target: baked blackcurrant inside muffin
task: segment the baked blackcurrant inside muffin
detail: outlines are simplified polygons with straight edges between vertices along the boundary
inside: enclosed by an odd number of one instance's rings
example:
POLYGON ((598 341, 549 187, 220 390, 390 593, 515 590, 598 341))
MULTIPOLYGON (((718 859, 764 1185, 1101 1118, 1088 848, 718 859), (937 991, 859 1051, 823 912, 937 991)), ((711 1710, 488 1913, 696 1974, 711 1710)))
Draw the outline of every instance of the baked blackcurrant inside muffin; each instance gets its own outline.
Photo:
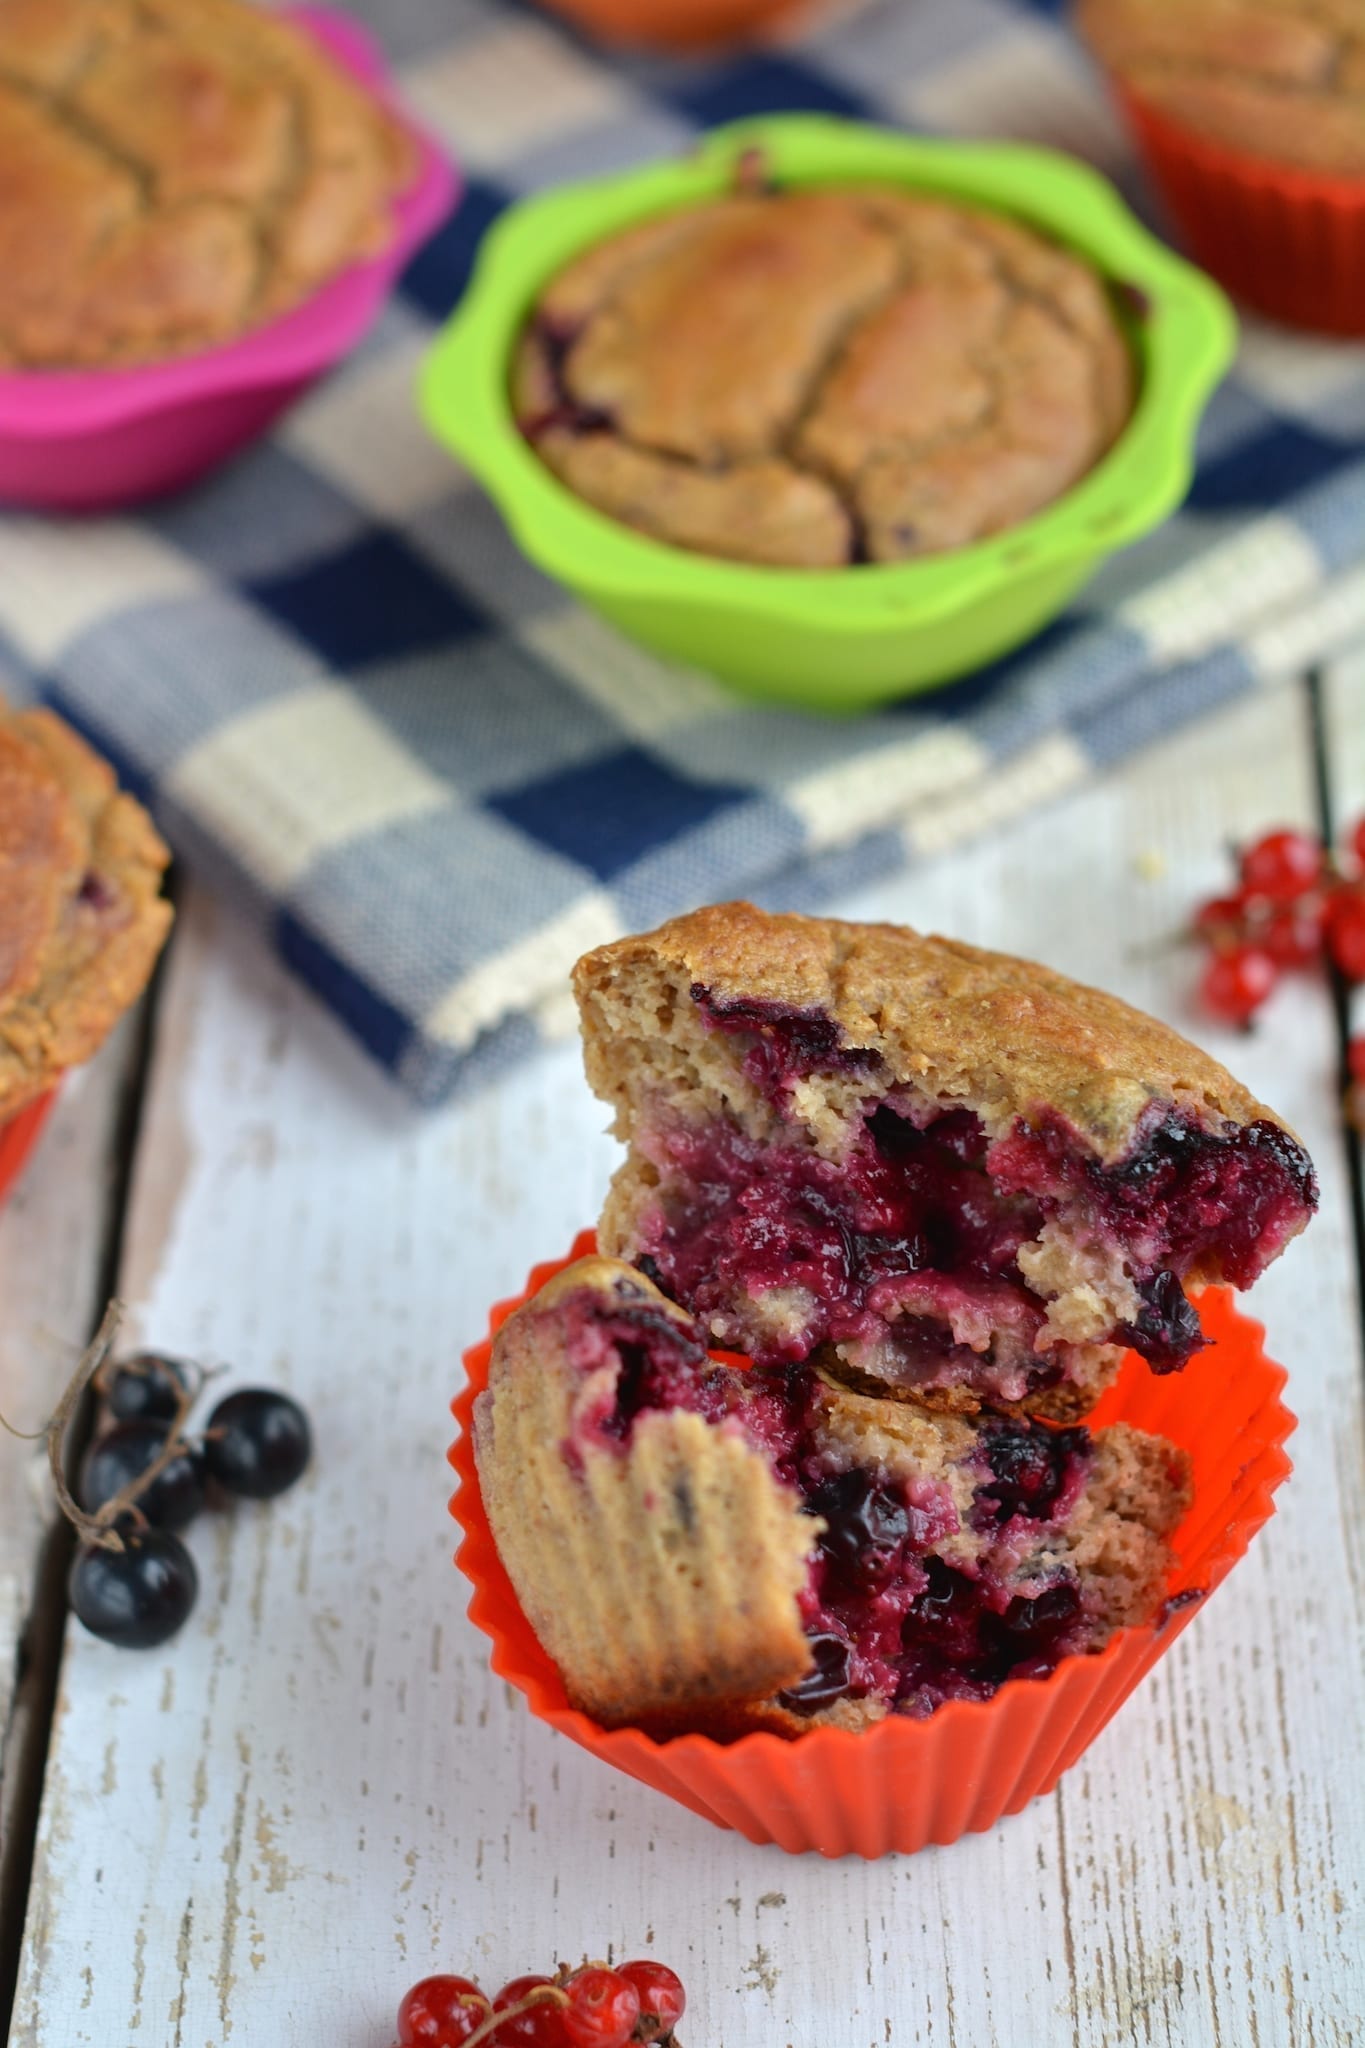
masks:
POLYGON ((1069 1419, 1087 1412, 1130 1346, 1158 1372, 1179 1370, 1204 1342, 1187 1289, 1211 1281, 1246 1288, 1307 1221, 1318 1200, 1313 1166, 1292 1132, 1213 1061, 1156 1020, 1039 966, 907 930, 778 916, 738 904, 713 907, 587 956, 576 971, 589 1077, 629 1148, 601 1218, 601 1250, 633 1263, 700 1320, 709 1344, 743 1351, 763 1366, 813 1362, 869 1388, 964 1412, 987 1407, 1069 1419))
POLYGON ((1129 420, 1134 394, 1133 359, 1103 281, 1082 259, 1016 220, 895 187, 759 190, 747 188, 631 226, 580 256, 546 286, 517 351, 512 397, 519 424, 543 461, 577 496, 607 515, 678 547, 756 564, 816 568, 901 561, 964 545, 1017 525, 1068 491, 1098 463, 1129 420))
POLYGON ((709 1356, 696 1323, 631 1267, 592 1258, 568 1268, 511 1317, 495 1339, 488 1386, 475 1405, 475 1446, 488 1521, 520 1602, 576 1703, 603 1722, 728 1735, 763 1726, 794 1737, 823 1722, 859 1728, 892 1712, 923 1717, 949 1699, 989 1699, 1006 1680, 1046 1675, 1063 1656, 1098 1650, 1117 1627, 1151 1618, 1163 1598, 1173 1560, 1167 1540, 1189 1499, 1184 1454, 1123 1424, 1098 1432, 993 1416, 971 1420, 853 1391, 807 1364, 748 1369, 709 1356))

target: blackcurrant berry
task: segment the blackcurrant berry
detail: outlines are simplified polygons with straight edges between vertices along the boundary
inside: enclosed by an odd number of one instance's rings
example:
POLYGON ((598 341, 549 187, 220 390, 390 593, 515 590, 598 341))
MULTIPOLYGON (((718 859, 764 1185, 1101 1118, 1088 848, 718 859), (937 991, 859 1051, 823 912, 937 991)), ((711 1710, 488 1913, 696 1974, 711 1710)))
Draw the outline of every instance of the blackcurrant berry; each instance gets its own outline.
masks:
POLYGON ((205 1436, 205 1459, 212 1478, 228 1491, 253 1499, 271 1499, 291 1487, 306 1469, 311 1453, 311 1433, 307 1418, 300 1406, 286 1395, 270 1390, 249 1387, 231 1394, 218 1404, 210 1417, 205 1436))
POLYGON ((110 1366, 101 1377, 99 1386, 116 1421, 151 1419, 174 1421, 180 1413, 182 1398, 194 1392, 199 1378, 198 1368, 188 1362, 152 1353, 141 1353, 110 1366))
POLYGON ((92 1545, 83 1546, 77 1554, 69 1578, 69 1599, 76 1616, 92 1634, 120 1648, 153 1648, 175 1635, 193 1608, 199 1583, 192 1557, 178 1537, 164 1530, 123 1528, 124 1551, 115 1552, 92 1545))
POLYGON ((825 1519, 826 1527, 819 1543, 839 1575, 851 1586, 869 1591, 876 1590, 891 1576, 911 1525, 906 1502, 892 1487, 878 1485, 867 1473, 853 1470, 824 1480, 810 1495, 809 1507, 825 1519))
MULTIPOLYGON (((91 1515, 146 1472, 167 1443, 165 1423, 147 1419, 123 1421, 91 1443, 81 1465, 77 1490, 82 1507, 91 1515)), ((204 1505, 204 1471, 201 1453, 187 1444, 137 1498, 137 1508, 151 1525, 173 1531, 185 1528, 204 1505)))

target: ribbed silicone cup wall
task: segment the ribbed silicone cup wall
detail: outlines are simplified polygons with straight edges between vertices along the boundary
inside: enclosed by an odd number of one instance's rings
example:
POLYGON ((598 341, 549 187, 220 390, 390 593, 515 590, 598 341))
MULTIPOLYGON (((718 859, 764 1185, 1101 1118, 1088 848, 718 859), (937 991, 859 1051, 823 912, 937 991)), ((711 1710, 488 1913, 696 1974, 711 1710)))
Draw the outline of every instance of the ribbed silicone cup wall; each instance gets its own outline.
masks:
POLYGON ((828 1856, 906 1853, 986 1829, 1053 1788, 1063 1772, 1075 1763, 1238 1560, 1274 1511, 1273 1493, 1292 1469, 1284 1447, 1295 1421, 1280 1399, 1287 1374, 1264 1354, 1262 1328, 1238 1312, 1229 1289, 1208 1289, 1199 1301, 1201 1322, 1212 1343, 1181 1373, 1159 1378, 1133 1353, 1089 1420, 1096 1427, 1121 1419, 1168 1438, 1190 1454, 1195 1498, 1173 1541, 1177 1557, 1164 1621, 1119 1632, 1098 1655, 1066 1658, 1047 1679, 1009 1681, 989 1703, 950 1701, 925 1721, 892 1716, 863 1733, 821 1728, 792 1741, 758 1732, 726 1745, 694 1733, 660 1742, 634 1728, 607 1730, 571 1706, 558 1670, 534 1638, 498 1556, 480 1496, 470 1428, 474 1398, 487 1382, 492 1336, 509 1314, 564 1266, 596 1249, 594 1233, 583 1232, 567 1257, 535 1267, 523 1295, 491 1309, 488 1336, 465 1353, 467 1383, 452 1407, 460 1431, 449 1456, 459 1481, 450 1509, 464 1536, 455 1560, 472 1585, 469 1618, 492 1640, 492 1668, 525 1695, 533 1713, 604 1761, 749 1840, 828 1856), (1172 1606, 1182 1593, 1204 1596, 1172 1606))
POLYGON ((55 1103, 57 1091, 53 1089, 24 1108, 17 1116, 0 1125, 0 1205, 2 1205, 15 1184, 37 1142, 43 1127, 55 1103))
POLYGON ((1341 336, 1365 336, 1365 178, 1330 177, 1244 155, 1183 128, 1119 84, 1116 88, 1151 174, 1198 262, 1238 299, 1279 321, 1341 336))

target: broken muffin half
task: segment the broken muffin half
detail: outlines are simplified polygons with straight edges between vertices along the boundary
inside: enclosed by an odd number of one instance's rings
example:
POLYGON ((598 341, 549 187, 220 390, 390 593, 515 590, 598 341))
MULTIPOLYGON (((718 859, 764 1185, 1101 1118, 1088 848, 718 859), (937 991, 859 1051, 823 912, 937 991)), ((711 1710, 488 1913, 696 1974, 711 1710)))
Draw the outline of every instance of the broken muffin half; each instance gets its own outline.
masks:
POLYGON ((794 1737, 817 1725, 864 1726, 893 1712, 923 1717, 949 1699, 988 1699, 1010 1678, 1045 1676, 1065 1656, 1098 1650, 1117 1627, 1154 1617, 1174 1562, 1167 1540, 1190 1498, 1186 1458, 1169 1444, 1121 1424, 1095 1433, 998 1415, 969 1419, 851 1390, 807 1363, 751 1368, 709 1356, 696 1322, 631 1266, 596 1257, 568 1267, 502 1325, 474 1417, 475 1451, 490 1528, 522 1606, 576 1704, 607 1725, 634 1724, 664 1735, 692 1728, 723 1736, 763 1727, 794 1737))
POLYGON ((1307 1221, 1318 1201, 1312 1162, 1288 1126, 1175 1031, 1112 997, 1033 964, 903 928, 773 915, 741 903, 711 907, 585 956, 575 972, 589 1077, 629 1148, 601 1218, 600 1249, 632 1264, 699 1320, 708 1343, 743 1351, 763 1367, 812 1362, 859 1386, 942 1410, 1075 1418, 1087 1412, 1132 1347, 1159 1373, 1181 1369, 1204 1341, 1187 1289, 1213 1281, 1246 1288, 1307 1221))

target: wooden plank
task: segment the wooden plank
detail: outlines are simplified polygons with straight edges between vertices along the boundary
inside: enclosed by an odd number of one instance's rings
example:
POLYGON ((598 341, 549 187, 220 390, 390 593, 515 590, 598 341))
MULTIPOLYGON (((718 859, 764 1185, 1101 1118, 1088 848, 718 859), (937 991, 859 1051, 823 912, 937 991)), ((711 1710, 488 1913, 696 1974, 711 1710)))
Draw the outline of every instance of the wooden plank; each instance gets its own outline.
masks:
MULTIPOLYGON (((93 1065, 69 1079, 33 1157, 0 1215, 0 1297, 6 1308, 0 1327, 0 1409, 14 1430, 30 1432, 43 1426, 90 1333, 112 1228, 120 1116, 137 1050, 138 1021, 129 1018, 93 1065)), ((43 1447, 0 1431, 0 1905, 7 1915, 22 1910, 21 1882, 36 1789, 30 1781, 41 1749, 51 1670, 33 1639, 33 1606, 52 1527, 43 1447)), ((0 2012, 7 1998, 5 1943, 0 1944, 0 2012)))
POLYGON ((869 1868, 756 1850, 613 1774, 530 1720, 519 1699, 491 1677, 449 1561, 445 1407, 486 1307, 594 1212, 613 1154, 570 1047, 543 1057, 472 1103, 426 1119, 407 1109, 241 930, 192 901, 172 968, 134 1188, 123 1282, 143 1337, 295 1388, 315 1413, 318 1465, 294 1497, 196 1531, 204 1594, 196 1620, 165 1653, 125 1657, 71 1634, 12 2041, 21 2048, 299 2041, 385 2048, 404 1984, 433 1966, 471 1969, 492 1982, 560 1956, 651 1948, 683 1971, 693 1997, 692 2048, 1074 2043, 1330 2043, 1359 2039, 1365 1712, 1349 1598, 1349 1523, 1361 1514, 1358 1302, 1332 1090, 1332 1025, 1320 989, 1287 988, 1250 1041, 1203 1027, 1187 1008, 1193 961, 1156 945, 1223 876, 1223 839, 1312 811, 1303 698, 1283 691, 1243 705, 1056 809, 845 906, 854 914, 898 916, 1053 960, 1192 1027, 1294 1120, 1321 1158, 1324 1214, 1256 1295, 1275 1350, 1292 1365, 1298 1473, 1269 1532, 1057 1795, 988 1836, 869 1868))

